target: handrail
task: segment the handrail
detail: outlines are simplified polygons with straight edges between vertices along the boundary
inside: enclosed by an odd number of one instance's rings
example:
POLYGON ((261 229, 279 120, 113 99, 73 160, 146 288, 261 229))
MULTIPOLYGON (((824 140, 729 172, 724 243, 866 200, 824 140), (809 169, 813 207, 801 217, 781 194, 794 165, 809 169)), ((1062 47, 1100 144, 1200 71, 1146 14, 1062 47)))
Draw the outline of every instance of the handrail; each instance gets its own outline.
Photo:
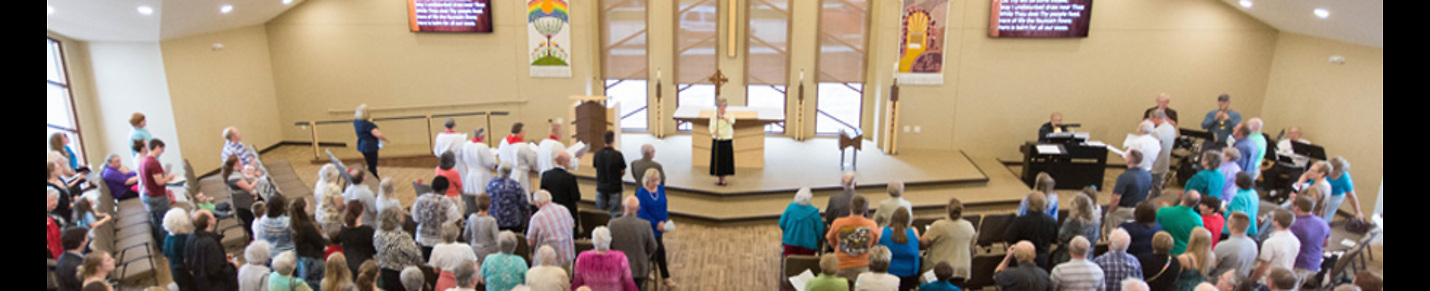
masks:
MULTIPOLYGON (((368 108, 370 112, 400 111, 433 109, 443 109, 457 107, 492 106, 493 105, 518 104, 523 104, 528 103, 528 100, 500 100, 498 101, 479 102, 459 104, 429 105, 424 105, 400 107, 387 107, 383 108, 373 107, 368 108)), ((354 109, 328 109, 328 114, 350 114, 354 113, 354 109)))
POLYGON ((47 123, 47 128, 55 129, 56 130, 63 131, 71 133, 76 133, 80 132, 78 130, 69 128, 47 123))
POLYGON ((853 126, 842 120, 828 113, 823 110, 817 110, 817 113, 825 116, 845 127, 852 130, 861 130, 860 128, 853 126))
MULTIPOLYGON (((394 121, 413 120, 417 119, 436 118, 464 117, 475 116, 510 116, 510 112, 498 111, 500 112, 483 112, 461 113, 434 115, 403 116, 399 117, 373 118, 373 122, 394 121)), ((344 119, 342 120, 308 121, 295 122, 294 126, 310 126, 315 125, 350 124, 354 119, 344 119)))
MULTIPOLYGON (((486 116, 487 128, 491 128, 493 116, 510 116, 511 112, 501 111, 491 111, 487 112, 450 113, 446 114, 426 115, 403 116, 379 118, 373 118, 373 122, 397 121, 410 120, 425 120, 427 123, 428 136, 431 137, 433 133, 431 129, 433 118, 443 118, 481 116, 486 116)), ((309 130, 311 137, 311 145, 313 149, 315 160, 321 160, 320 148, 318 140, 318 126, 327 125, 350 124, 355 120, 351 119, 344 119, 342 120, 306 121, 295 122, 294 126, 301 127, 309 130)), ((430 147, 433 140, 429 138, 428 141, 430 147)), ((490 139, 488 142, 490 146, 495 146, 490 144, 490 139)))

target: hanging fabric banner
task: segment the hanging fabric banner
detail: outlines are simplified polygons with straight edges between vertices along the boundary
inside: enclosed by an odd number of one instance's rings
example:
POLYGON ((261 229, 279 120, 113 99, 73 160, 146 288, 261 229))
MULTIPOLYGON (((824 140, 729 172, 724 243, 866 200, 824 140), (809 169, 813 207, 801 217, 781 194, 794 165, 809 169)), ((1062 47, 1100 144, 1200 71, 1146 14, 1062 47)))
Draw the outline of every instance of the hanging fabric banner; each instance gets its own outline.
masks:
POLYGON ((896 77, 901 85, 942 85, 944 81, 943 69, 946 29, 950 12, 950 0, 903 0, 902 18, 899 51, 900 55, 896 77))
POLYGON ((530 0, 527 5, 528 17, 528 29, 530 53, 530 73, 532 77, 543 78, 568 78, 572 76, 571 61, 571 32, 568 5, 565 0, 530 0))

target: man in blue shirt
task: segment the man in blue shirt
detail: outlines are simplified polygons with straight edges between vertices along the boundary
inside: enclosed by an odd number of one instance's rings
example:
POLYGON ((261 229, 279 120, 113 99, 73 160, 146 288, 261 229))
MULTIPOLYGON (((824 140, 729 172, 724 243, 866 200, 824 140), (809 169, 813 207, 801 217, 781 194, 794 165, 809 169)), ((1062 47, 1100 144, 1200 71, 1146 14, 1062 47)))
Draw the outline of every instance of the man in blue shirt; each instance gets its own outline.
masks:
POLYGON ((1216 146, 1212 148, 1218 149, 1229 144, 1230 138, 1233 132, 1233 128, 1242 122, 1242 118, 1241 113, 1231 110, 1230 96, 1223 94, 1218 99, 1219 108, 1208 113, 1202 123, 1202 128, 1214 134, 1216 138, 1216 146))
POLYGON ((1133 219, 1136 206, 1147 198, 1151 192, 1152 186, 1152 176, 1147 170, 1139 167, 1144 157, 1141 151, 1133 150, 1127 152, 1125 159, 1128 163, 1128 170, 1117 178, 1109 206, 1109 216, 1107 229, 1111 229, 1122 223, 1133 219))

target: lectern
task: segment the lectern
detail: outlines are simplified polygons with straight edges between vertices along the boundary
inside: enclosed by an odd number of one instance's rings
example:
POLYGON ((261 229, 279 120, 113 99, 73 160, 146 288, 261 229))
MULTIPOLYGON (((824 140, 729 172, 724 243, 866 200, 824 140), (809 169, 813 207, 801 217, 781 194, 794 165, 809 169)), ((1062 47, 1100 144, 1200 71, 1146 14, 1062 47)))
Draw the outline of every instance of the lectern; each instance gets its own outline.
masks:
MULTIPOLYGON (((733 144, 736 168, 746 168, 763 169, 765 160, 765 129, 768 124, 784 122, 784 112, 777 108, 761 108, 739 107, 729 106, 726 112, 736 117, 734 139, 733 144)), ((717 112, 715 107, 684 106, 677 109, 673 118, 680 122, 689 122, 692 126, 692 167, 709 167, 712 148, 712 139, 710 134, 709 121, 717 112)))

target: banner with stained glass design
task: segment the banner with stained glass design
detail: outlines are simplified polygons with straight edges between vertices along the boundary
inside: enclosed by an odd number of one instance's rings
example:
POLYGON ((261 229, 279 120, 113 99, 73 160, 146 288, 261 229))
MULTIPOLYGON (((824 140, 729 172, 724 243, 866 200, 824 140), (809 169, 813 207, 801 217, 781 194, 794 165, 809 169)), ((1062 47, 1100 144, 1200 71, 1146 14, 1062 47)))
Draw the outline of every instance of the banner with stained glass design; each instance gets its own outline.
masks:
POLYGON ((572 48, 569 6, 565 0, 530 0, 527 5, 530 64, 530 73, 532 77, 543 78, 572 78, 571 59, 572 48))
POLYGON ((903 6, 899 50, 900 55, 896 77, 900 85, 942 85, 944 81, 944 54, 947 28, 950 12, 950 0, 903 0, 903 6))

